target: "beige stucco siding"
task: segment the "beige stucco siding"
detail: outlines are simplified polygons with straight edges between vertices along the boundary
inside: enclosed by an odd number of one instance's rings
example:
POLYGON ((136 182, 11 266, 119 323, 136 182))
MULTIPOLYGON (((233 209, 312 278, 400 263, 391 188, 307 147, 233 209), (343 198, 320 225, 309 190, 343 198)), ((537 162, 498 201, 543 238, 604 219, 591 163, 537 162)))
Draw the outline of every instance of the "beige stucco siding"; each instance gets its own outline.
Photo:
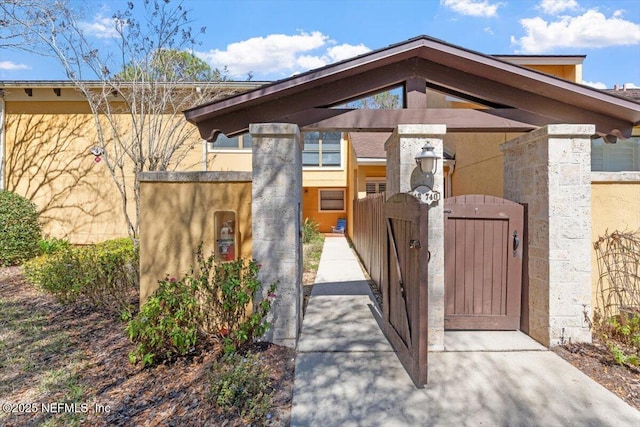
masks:
POLYGON ((235 226, 239 235, 239 257, 251 257, 252 230, 251 213, 251 182, 141 182, 141 205, 142 215, 140 227, 140 265, 141 301, 145 300, 157 287, 157 281, 168 275, 177 277, 189 271, 190 267, 196 265, 195 255, 198 245, 202 242, 205 256, 210 255, 215 247, 214 215, 216 211, 235 211, 237 215, 235 226))
POLYGON ((452 176, 452 195, 477 194, 485 194, 499 197, 503 197, 503 157, 499 149, 500 145, 518 136, 520 134, 507 134, 503 133, 495 134, 458 134, 446 134, 445 139, 445 146, 454 152, 456 161, 455 170, 452 176))
MULTIPOLYGON (((591 239, 593 243, 601 236, 614 231, 640 231, 640 173, 612 173, 611 177, 626 175, 636 175, 637 179, 624 182, 592 182, 592 232, 591 239)), ((599 274, 595 250, 592 250, 592 305, 597 308, 596 293, 599 274)), ((595 177, 604 175, 592 173, 592 181, 595 177)))
MULTIPOLYGON (((6 101, 5 106, 5 188, 31 199, 38 207, 45 235, 68 239, 73 243, 86 244, 129 235, 122 209, 122 199, 104 159, 98 162, 90 152, 91 147, 98 145, 94 119, 86 103, 81 101, 70 101, 60 102, 6 101)), ((181 170, 202 170, 202 147, 194 131, 194 147, 186 151, 181 163, 172 167, 181 170)), ((134 177, 132 163, 126 162, 122 170, 129 185, 129 214, 135 218, 135 206, 132 191, 134 177)))
POLYGON ((252 154, 251 150, 214 150, 208 153, 207 170, 212 171, 235 171, 252 172, 252 154))
POLYGON ((74 243, 89 243, 128 235, 122 215, 120 202, 108 170, 103 162, 97 163, 89 151, 96 143, 93 119, 85 103, 81 102, 54 103, 50 102, 6 102, 5 163, 6 167, 5 188, 28 198, 37 205, 45 234, 70 240, 74 243))
POLYGON ((368 178, 386 178, 386 164, 384 165, 362 165, 358 166, 357 171, 357 197, 360 198, 366 197, 366 183, 368 178))

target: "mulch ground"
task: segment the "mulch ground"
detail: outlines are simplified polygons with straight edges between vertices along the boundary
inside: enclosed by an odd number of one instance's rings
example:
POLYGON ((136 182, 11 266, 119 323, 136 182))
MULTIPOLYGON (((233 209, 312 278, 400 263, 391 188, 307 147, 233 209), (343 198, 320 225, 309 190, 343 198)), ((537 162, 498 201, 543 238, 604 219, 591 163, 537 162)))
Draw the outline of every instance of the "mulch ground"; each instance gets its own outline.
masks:
POLYGON ((596 339, 593 344, 569 344, 552 348, 555 352, 576 367, 609 390, 617 395, 631 405, 640 411, 640 370, 633 368, 616 364, 613 360, 605 345, 596 339))
MULTIPOLYGON (((123 322, 110 316, 76 306, 62 306, 49 295, 41 292, 24 282, 18 268, 0 268, 0 297, 4 308, 9 308, 13 314, 12 320, 0 324, 0 349, 7 352, 0 359, 0 402, 9 404, 67 402, 69 393, 63 384, 59 387, 42 387, 41 377, 61 369, 72 370, 74 391, 80 388, 81 397, 76 403, 86 403, 88 410, 79 407, 76 416, 62 418, 61 414, 28 413, 0 414, 0 425, 13 426, 36 425, 48 420, 50 425, 79 424, 102 426, 204 426, 243 426, 248 424, 237 415, 219 413, 207 398, 207 378, 209 369, 219 353, 215 347, 195 357, 145 369, 129 363, 128 354, 134 347, 125 335, 123 322), (8 323, 15 325, 33 321, 31 313, 37 313, 44 333, 34 334, 27 344, 18 337, 11 337, 8 323), (17 362, 18 356, 10 357, 12 351, 21 350, 15 346, 28 346, 31 363, 17 362), (56 352, 46 342, 50 336, 62 336, 69 342, 55 346, 56 352), (76 361, 81 363, 70 363, 70 356, 76 361), (96 412, 97 407, 105 409, 100 413, 96 412), (38 343, 33 340, 42 340, 42 346, 38 343)), ((266 343, 258 343, 251 350, 259 355, 268 370, 273 389, 273 404, 267 425, 285 426, 289 424, 293 385, 295 353, 292 349, 266 343)))

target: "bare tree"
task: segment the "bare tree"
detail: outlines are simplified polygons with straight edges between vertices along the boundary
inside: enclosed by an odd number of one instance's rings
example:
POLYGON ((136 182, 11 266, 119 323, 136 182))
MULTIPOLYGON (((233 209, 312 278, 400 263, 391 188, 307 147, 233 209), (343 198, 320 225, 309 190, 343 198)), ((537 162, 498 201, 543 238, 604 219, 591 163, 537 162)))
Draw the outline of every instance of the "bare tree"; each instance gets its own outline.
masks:
POLYGON ((142 4, 144 10, 139 21, 134 15, 134 2, 128 2, 128 8, 113 15, 112 38, 118 48, 110 50, 96 48, 90 41, 84 31, 85 25, 78 10, 74 10, 66 0, 3 0, 0 4, 0 45, 15 47, 53 56, 62 66, 67 76, 88 101, 94 120, 98 147, 103 150, 102 158, 107 166, 122 200, 122 209, 131 238, 137 238, 139 231, 139 206, 140 190, 138 172, 175 169, 197 143, 196 128, 184 120, 182 110, 220 97, 225 94, 218 82, 223 80, 219 70, 212 70, 189 51, 196 45, 195 35, 204 33, 204 28, 193 34, 188 15, 181 2, 166 0, 145 0, 142 4), (130 214, 129 206, 135 203, 135 215, 130 214))
POLYGON ((358 109, 396 109, 401 108, 401 102, 400 95, 397 90, 387 90, 382 92, 381 92, 355 100, 346 104, 346 107, 358 109))

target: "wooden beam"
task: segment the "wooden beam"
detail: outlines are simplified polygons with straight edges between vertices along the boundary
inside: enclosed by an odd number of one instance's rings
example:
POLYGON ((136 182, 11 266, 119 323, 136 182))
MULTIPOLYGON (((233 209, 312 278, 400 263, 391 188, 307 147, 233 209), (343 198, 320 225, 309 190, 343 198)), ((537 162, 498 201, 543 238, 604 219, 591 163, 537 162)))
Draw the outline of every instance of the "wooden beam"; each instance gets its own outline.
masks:
POLYGON ((425 59, 416 64, 417 73, 441 86, 488 101, 510 106, 545 118, 549 123, 558 121, 570 124, 595 124, 598 131, 608 134, 619 131, 626 136, 629 136, 632 128, 628 122, 566 103, 536 92, 526 90, 526 87, 518 87, 514 85, 508 85, 487 79, 482 79, 482 85, 477 82, 478 76, 429 61, 425 59))
POLYGON ((501 117, 483 112, 483 110, 461 109, 413 109, 379 110, 368 109, 352 110, 345 110, 331 109, 335 112, 340 111, 342 112, 326 119, 311 123, 300 122, 299 125, 306 130, 329 130, 334 129, 346 131, 390 132, 399 124, 445 124, 448 132, 527 132, 537 128, 537 125, 501 117))
POLYGON ((427 108, 426 81, 422 78, 414 77, 407 80, 404 87, 405 89, 404 98, 405 108, 412 109, 427 108))

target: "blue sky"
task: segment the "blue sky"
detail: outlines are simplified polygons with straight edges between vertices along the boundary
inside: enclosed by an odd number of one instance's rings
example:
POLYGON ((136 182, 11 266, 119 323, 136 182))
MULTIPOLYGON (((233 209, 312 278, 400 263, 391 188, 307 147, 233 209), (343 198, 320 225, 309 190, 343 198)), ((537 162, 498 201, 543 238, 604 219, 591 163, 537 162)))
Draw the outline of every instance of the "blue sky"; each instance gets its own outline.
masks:
MULTIPOLYGON (((196 54, 218 69, 227 66, 231 79, 246 80, 247 73, 252 72, 254 80, 275 80, 425 34, 485 54, 562 55, 586 55, 583 71, 584 83, 600 88, 626 84, 630 87, 640 87, 640 0, 266 0, 184 0, 183 4, 190 12, 194 28, 206 27, 206 33, 200 37, 201 45, 195 48, 196 54)), ((31 54, 3 49, 0 53, 0 80, 64 80, 65 76, 60 66, 48 59, 31 54)), ((109 38, 112 14, 126 5, 124 1, 72 0, 85 8, 84 23, 87 35, 103 53, 113 47, 113 39, 109 38)))

